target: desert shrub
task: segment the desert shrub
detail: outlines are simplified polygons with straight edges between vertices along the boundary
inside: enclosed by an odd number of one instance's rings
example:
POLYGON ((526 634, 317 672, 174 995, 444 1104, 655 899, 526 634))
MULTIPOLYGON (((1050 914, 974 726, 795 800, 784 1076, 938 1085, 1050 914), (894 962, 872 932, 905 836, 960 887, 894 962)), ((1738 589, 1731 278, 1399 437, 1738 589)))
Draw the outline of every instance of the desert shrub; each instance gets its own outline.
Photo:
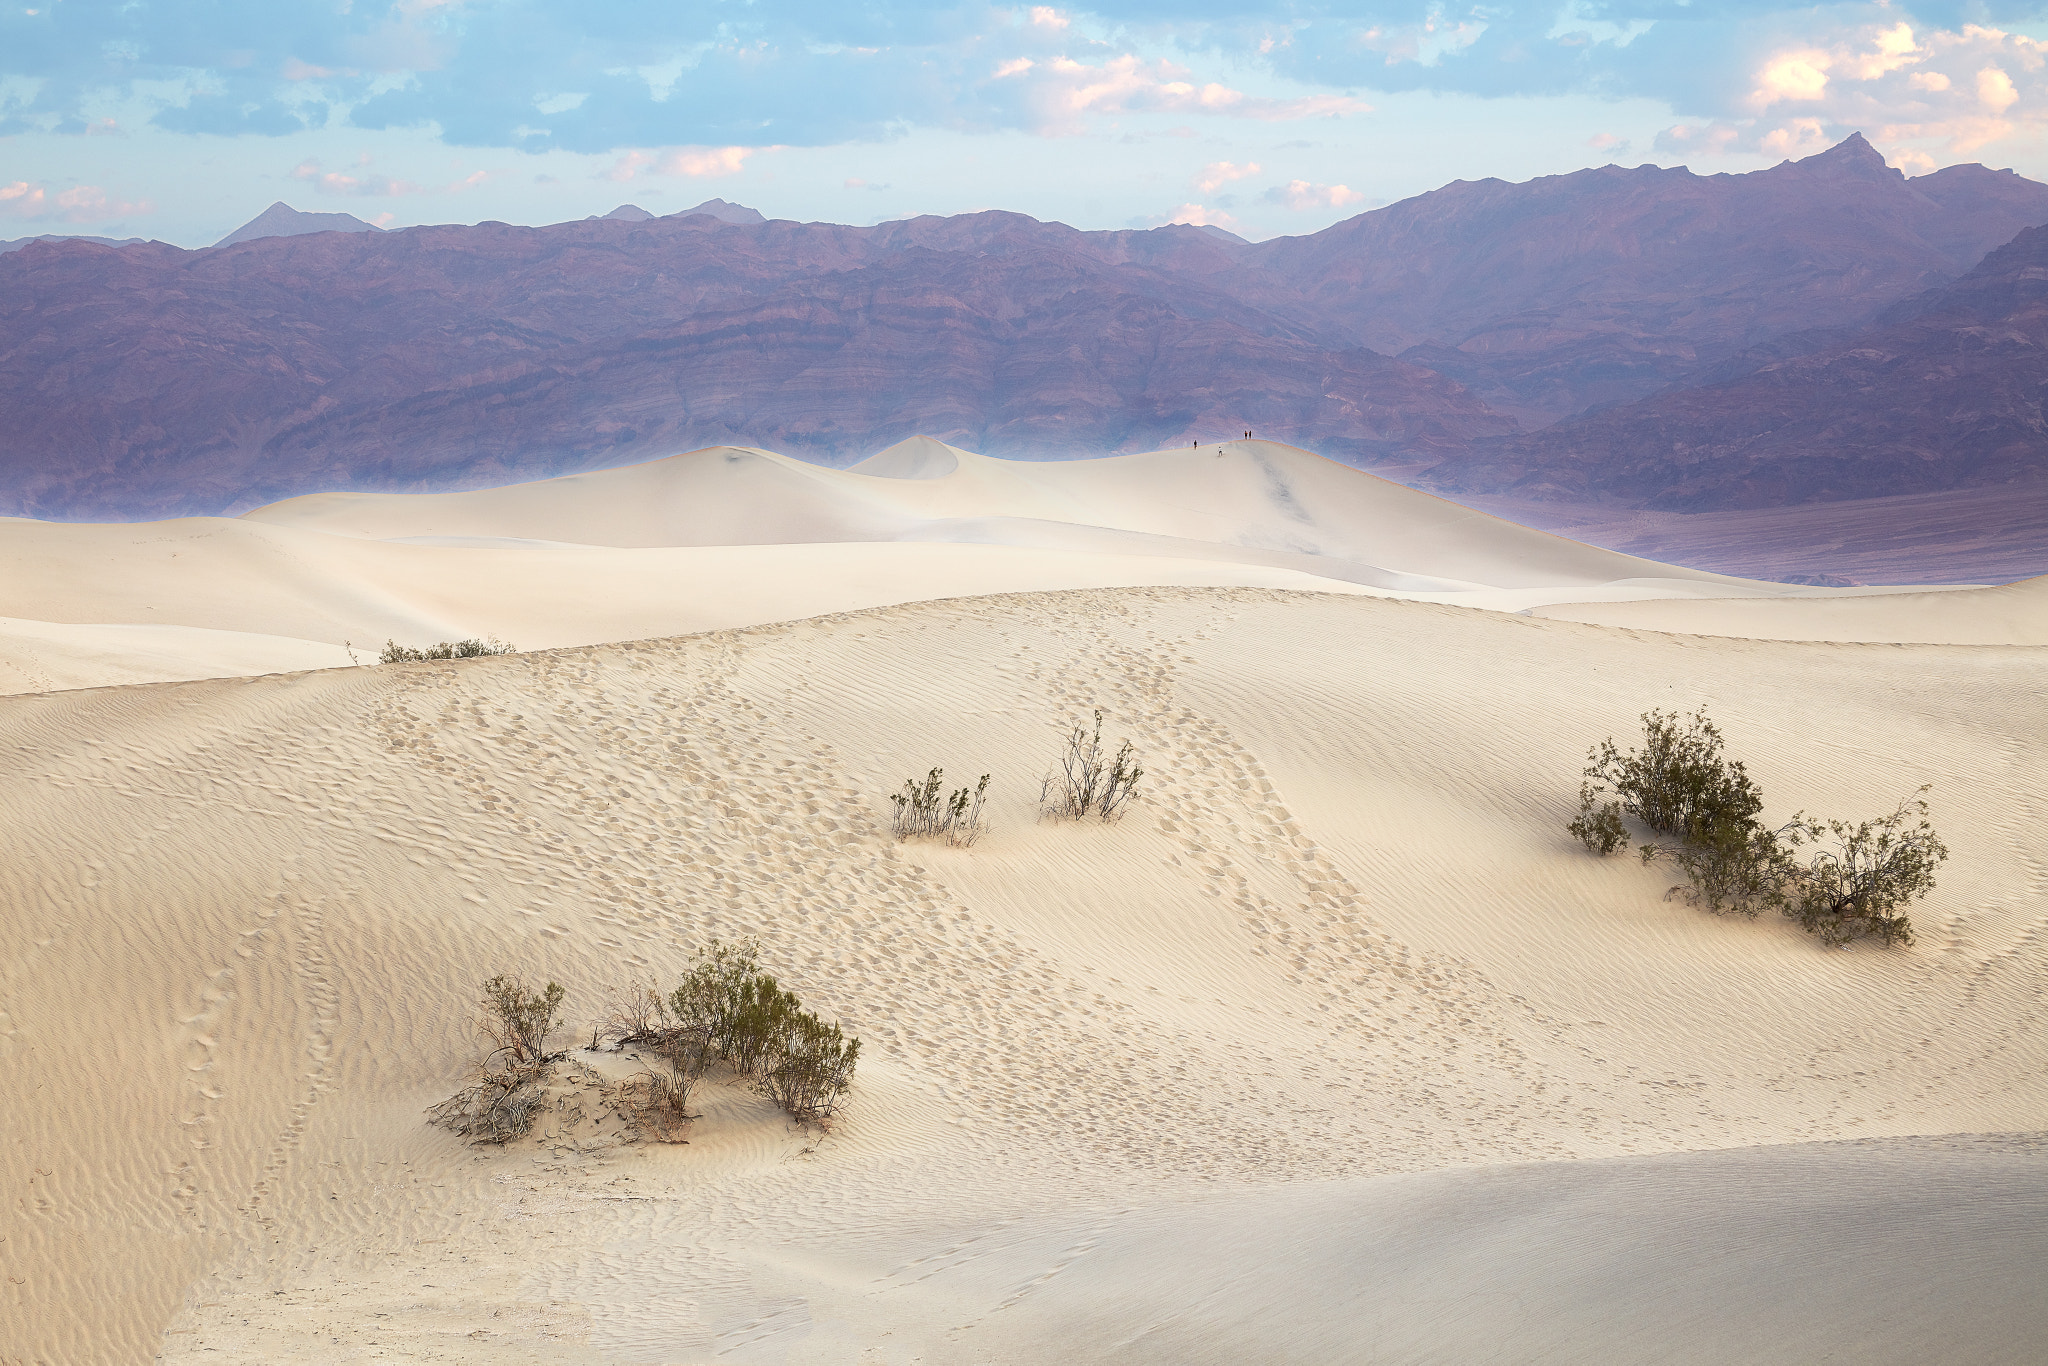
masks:
POLYGON ((1671 888, 1671 892, 1715 914, 1738 913, 1753 918, 1768 906, 1784 906, 1786 887, 1797 869, 1789 849, 1805 828, 1797 818, 1789 825, 1772 830, 1750 817, 1705 827, 1675 846, 1644 845, 1641 856, 1646 863, 1666 853, 1687 877, 1689 886, 1671 888))
POLYGON ((1601 791, 1588 782, 1582 784, 1580 799, 1580 813, 1568 826, 1568 831, 1596 855, 1604 857, 1629 846, 1630 838, 1622 819, 1622 809, 1619 801, 1600 802, 1601 791))
POLYGON ((553 980, 540 990, 531 989, 517 976, 499 975, 485 982, 478 1027, 495 1046, 491 1058, 507 1055, 511 1066, 537 1066, 553 1060, 545 1051, 546 1040, 558 1029, 566 990, 553 980))
POLYGON ((1595 853, 1604 855, 1626 846, 1628 837, 1620 818, 1625 812, 1655 832, 1690 841, 1717 830, 1721 839, 1752 821, 1763 805, 1760 794, 1741 763, 1722 759, 1722 734, 1701 708, 1690 717, 1656 710, 1643 714, 1643 748, 1622 753, 1611 737, 1589 751, 1580 797, 1580 813, 1567 829, 1595 853))
POLYGON ((1818 850, 1791 880, 1791 893, 1784 910, 1828 946, 1843 946, 1858 938, 1873 937, 1888 946, 1913 943, 1911 925, 1902 908, 1933 890, 1935 869, 1948 858, 1948 850, 1929 823, 1924 787, 1889 814, 1853 826, 1843 820, 1805 826, 1806 838, 1834 837, 1835 848, 1818 850))
POLYGON ((860 1047, 859 1040, 845 1038, 838 1024, 828 1024, 807 1012, 797 1012, 785 1034, 779 1059, 761 1078, 762 1091, 793 1116, 801 1120, 818 1120, 829 1117, 850 1085, 860 1047))
POLYGON ((1138 784, 1144 773, 1129 739, 1124 741, 1113 759, 1104 760, 1101 742, 1102 710, 1094 711, 1092 727, 1084 723, 1074 724, 1055 770, 1047 774, 1041 786, 1041 818, 1080 820, 1093 815, 1106 822, 1116 822, 1136 798, 1138 784))
POLYGON ((1624 812, 1673 840, 1642 845, 1643 861, 1667 857, 1686 875, 1688 884, 1670 891, 1712 912, 1754 915, 1774 905, 1833 948, 1869 936, 1889 946, 1912 943, 1911 925, 1902 908, 1933 890, 1935 869, 1949 853, 1929 823, 1926 802, 1916 793, 1890 814, 1857 824, 1811 821, 1801 813, 1774 829, 1757 820, 1762 795, 1740 762, 1722 759, 1722 735, 1701 709, 1691 716, 1655 711, 1644 714, 1644 748, 1623 754, 1610 738, 1590 751, 1580 794, 1580 810, 1567 829, 1596 855, 1609 855, 1630 842, 1624 812), (1794 850, 1830 834, 1835 842, 1801 864, 1794 850))
POLYGON ((483 983, 477 1027, 491 1046, 473 1084, 427 1110, 428 1121, 479 1143, 501 1144, 529 1132, 540 1113, 549 1108, 549 1082, 557 1055, 546 1052, 547 1040, 558 1028, 566 990, 553 981, 535 991, 517 976, 499 975, 483 983))
POLYGON ((689 1093, 713 1061, 724 1063, 801 1121, 829 1118, 851 1083, 860 1044, 802 1007, 801 1000, 759 967, 759 945, 750 940, 733 943, 715 941, 699 950, 675 989, 665 996, 642 986, 620 993, 593 1035, 593 1044, 638 1045, 668 1063, 668 1075, 635 1085, 633 1102, 660 1122, 681 1125, 689 1093))
POLYGON ((894 809, 892 832, 898 840, 916 837, 938 837, 957 847, 971 846, 985 830, 980 817, 991 775, 983 774, 974 789, 959 788, 943 798, 943 769, 934 767, 923 780, 907 779, 901 791, 889 797, 894 809))
POLYGON ((478 1143, 502 1144, 529 1132, 542 1112, 549 1108, 548 1071, 545 1065, 484 1070, 475 1084, 427 1110, 428 1122, 478 1143))
POLYGON ((651 1070, 620 1083, 615 1091, 616 1101, 634 1126, 642 1135, 659 1142, 672 1143, 683 1141, 693 1117, 686 1110, 695 1079, 657 1070, 651 1070))
POLYGON ((380 656, 380 663, 413 662, 502 655, 516 652, 515 646, 494 637, 472 638, 451 642, 444 641, 422 648, 402 646, 389 638, 380 656))

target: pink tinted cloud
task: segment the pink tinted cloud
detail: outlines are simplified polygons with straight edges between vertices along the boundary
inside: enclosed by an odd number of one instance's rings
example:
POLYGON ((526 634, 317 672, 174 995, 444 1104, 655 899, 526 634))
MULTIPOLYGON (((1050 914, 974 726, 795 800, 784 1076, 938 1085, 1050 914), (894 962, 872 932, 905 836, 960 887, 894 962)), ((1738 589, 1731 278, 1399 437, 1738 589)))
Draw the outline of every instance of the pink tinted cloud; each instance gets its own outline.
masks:
POLYGON ((690 147, 628 151, 621 156, 611 169, 603 173, 605 179, 621 182, 632 180, 642 174, 706 178, 726 176, 740 172, 748 158, 768 148, 728 146, 720 148, 690 147))
POLYGON ((148 200, 131 202, 114 198, 97 186, 78 186, 52 193, 46 185, 16 181, 11 183, 0 183, 0 213, 30 221, 58 221, 72 223, 97 223, 153 211, 154 205, 148 200))

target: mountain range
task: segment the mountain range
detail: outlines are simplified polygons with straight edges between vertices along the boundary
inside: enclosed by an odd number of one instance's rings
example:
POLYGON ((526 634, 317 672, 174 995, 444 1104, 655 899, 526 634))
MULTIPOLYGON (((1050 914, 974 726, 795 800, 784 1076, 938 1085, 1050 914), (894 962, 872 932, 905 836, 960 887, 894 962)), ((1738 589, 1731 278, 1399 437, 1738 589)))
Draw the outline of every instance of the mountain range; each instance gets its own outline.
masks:
POLYGON ((1194 227, 1090 233, 1001 211, 855 227, 773 221, 721 200, 660 219, 627 205, 604 217, 532 229, 498 224, 249 237, 206 250, 39 241, 0 258, 0 511, 69 519, 217 512, 324 488, 456 488, 591 468, 717 443, 764 445, 839 464, 918 432, 998 455, 1053 458, 1225 439, 1253 429, 1357 464, 1404 462, 1437 488, 1693 510, 1991 485, 2040 475, 2042 365, 2033 226, 2048 222, 2048 186, 1976 165, 1905 178, 1858 135, 1819 155, 1743 176, 1612 166, 1523 183, 1460 182, 1310 234, 1255 244, 1194 227))

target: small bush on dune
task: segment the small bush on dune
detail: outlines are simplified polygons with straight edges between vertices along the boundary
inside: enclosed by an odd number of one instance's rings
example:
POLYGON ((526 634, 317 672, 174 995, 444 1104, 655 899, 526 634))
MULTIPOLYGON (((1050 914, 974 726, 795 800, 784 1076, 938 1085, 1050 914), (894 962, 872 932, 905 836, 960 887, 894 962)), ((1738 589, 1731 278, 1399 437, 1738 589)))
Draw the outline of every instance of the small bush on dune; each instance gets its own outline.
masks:
POLYGON ((498 975, 483 984, 477 1028, 492 1045, 479 1070, 476 1083, 426 1111, 430 1122, 479 1143, 501 1144, 526 1134, 548 1104, 548 1083, 557 1054, 547 1053, 546 1044, 559 1025, 566 990, 553 981, 536 991, 516 976, 498 975))
POLYGON ((1580 797, 1580 814, 1569 829, 1593 851, 1605 855, 1627 846, 1628 838, 1620 816, 1630 815, 1657 833, 1692 841, 1714 830, 1727 831, 1750 821, 1762 807, 1761 797, 1742 764, 1721 759, 1722 734, 1701 708, 1691 717, 1654 710, 1643 715, 1644 747, 1624 753, 1609 738, 1589 752, 1580 797), (1603 800, 1611 790, 1617 799, 1603 800))
POLYGON ((760 969, 758 944, 715 942, 700 950, 676 988, 665 997, 644 987, 625 994, 593 1035, 593 1044, 636 1045, 649 1049, 668 1064, 671 1076, 662 1082, 677 1114, 686 1102, 690 1090, 713 1061, 724 1063, 801 1121, 829 1118, 851 1085, 859 1050, 859 1040, 846 1039, 838 1027, 803 1009, 799 998, 760 969))
POLYGON ((380 655, 380 663, 414 662, 503 655, 517 652, 515 647, 494 637, 470 638, 453 642, 444 641, 424 648, 402 646, 389 639, 380 655))
MULTIPOLYGON (((1786 911, 1829 946, 1840 946, 1862 937, 1876 938, 1888 946, 1913 943, 1910 922, 1900 909, 1934 889, 1934 871, 1949 855, 1929 821, 1924 787, 1889 814, 1851 826, 1845 821, 1829 821, 1824 832, 1834 837, 1835 848, 1818 850, 1794 878, 1786 911)), ((1816 822, 1805 827, 1806 838, 1821 839, 1824 829, 1816 822)))
POLYGON ((492 1057, 508 1053, 514 1066, 540 1065, 554 1059, 545 1052, 546 1041, 558 1029, 566 989, 551 980, 543 989, 531 989, 518 976, 499 975, 483 984, 482 1009, 478 1018, 478 1027, 495 1045, 492 1057))
POLYGON ((1686 876, 1688 885, 1670 891, 1712 912, 1754 915, 1774 906, 1833 948, 1869 936, 1889 946, 1911 944, 1913 931, 1902 908, 1933 890, 1935 869, 1949 852, 1930 826, 1926 803, 1916 794, 1887 815, 1852 826, 1842 821, 1816 822, 1800 814, 1775 829, 1758 821, 1762 796, 1741 763, 1721 758, 1722 736, 1702 709, 1690 717, 1654 711, 1644 714, 1644 748, 1623 754, 1610 739, 1590 751, 1577 815, 1567 829, 1596 855, 1608 855, 1629 844, 1624 813, 1673 841, 1642 846, 1644 862, 1668 856, 1686 876), (1836 847, 1816 851, 1803 866, 1794 851, 1831 833, 1836 847))
POLYGON ((1138 785, 1144 771, 1129 740, 1124 741, 1112 760, 1104 758, 1101 741, 1102 710, 1094 711, 1092 727, 1080 722, 1073 727, 1056 769, 1046 775, 1041 788, 1041 818, 1081 820, 1093 815, 1105 822, 1116 822, 1136 798, 1138 785))
POLYGON ((901 791, 889 797, 893 806, 892 833, 899 840, 917 837, 938 837, 957 847, 970 847, 985 830, 980 817, 991 775, 983 774, 974 789, 959 788, 943 798, 943 769, 934 767, 923 780, 907 779, 901 791))

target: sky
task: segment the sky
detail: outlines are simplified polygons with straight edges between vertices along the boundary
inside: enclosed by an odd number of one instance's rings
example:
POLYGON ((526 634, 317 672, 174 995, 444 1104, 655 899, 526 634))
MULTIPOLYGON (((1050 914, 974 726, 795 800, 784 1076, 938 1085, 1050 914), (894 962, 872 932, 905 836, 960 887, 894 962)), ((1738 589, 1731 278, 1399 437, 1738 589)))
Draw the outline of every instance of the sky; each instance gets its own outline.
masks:
POLYGON ((0 238, 73 232, 205 246, 280 199, 304 211, 345 211, 379 224, 567 221, 630 202, 660 214, 723 197, 779 218, 859 224, 1000 207, 1092 230, 1206 222, 1256 240, 1308 231, 1457 179, 1527 179, 1606 163, 1688 165, 1701 174, 1748 171, 1817 151, 1858 130, 1909 175, 1972 160, 2048 180, 2048 0, 1927 0, 1786 7, 1755 0, 1296 0, 1103 0, 1092 7, 772 0, 0 0, 0 238))

